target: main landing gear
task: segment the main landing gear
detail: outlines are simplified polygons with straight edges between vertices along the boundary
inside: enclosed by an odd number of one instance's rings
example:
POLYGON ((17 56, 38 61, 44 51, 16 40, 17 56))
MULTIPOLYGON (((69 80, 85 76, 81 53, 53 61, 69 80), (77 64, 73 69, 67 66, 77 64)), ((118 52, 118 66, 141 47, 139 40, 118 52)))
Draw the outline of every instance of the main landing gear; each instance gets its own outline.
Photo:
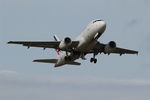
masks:
POLYGON ((97 59, 95 58, 96 54, 95 52, 93 55, 93 58, 90 59, 91 64, 92 62, 97 63, 97 59))
POLYGON ((91 64, 92 62, 97 63, 97 59, 95 58, 91 58, 90 60, 91 64))

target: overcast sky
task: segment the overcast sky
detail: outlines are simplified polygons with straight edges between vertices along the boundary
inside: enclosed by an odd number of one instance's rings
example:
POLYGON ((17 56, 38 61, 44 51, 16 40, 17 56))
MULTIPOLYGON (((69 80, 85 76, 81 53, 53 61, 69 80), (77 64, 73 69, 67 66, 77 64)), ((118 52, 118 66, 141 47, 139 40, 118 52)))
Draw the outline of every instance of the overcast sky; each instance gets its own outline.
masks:
POLYGON ((41 100, 46 99, 55 100, 89 100, 93 99, 112 100, 149 100, 150 98, 150 48, 149 42, 150 38, 150 0, 77 0, 0 0, 0 76, 0 98, 3 100, 34 100, 32 99, 41 100), (34 48, 26 49, 26 47, 15 45, 11 45, 5 44, 11 40, 23 40, 30 41, 28 40, 40 41, 38 40, 48 41, 53 40, 52 34, 57 34, 62 39, 68 36, 74 39, 85 27, 90 21, 95 19, 101 19, 105 20, 107 24, 107 28, 104 34, 99 39, 100 42, 107 43, 112 40, 116 41, 117 46, 130 49, 137 50, 139 51, 139 55, 124 55, 120 57, 119 55, 113 55, 108 56, 103 54, 97 56, 98 62, 97 64, 90 63, 89 60, 92 55, 87 56, 88 61, 77 60, 83 64, 80 66, 68 66, 68 65, 58 68, 54 68, 52 64, 33 63, 31 60, 45 58, 57 58, 53 49, 47 49, 44 51, 40 48, 34 48))

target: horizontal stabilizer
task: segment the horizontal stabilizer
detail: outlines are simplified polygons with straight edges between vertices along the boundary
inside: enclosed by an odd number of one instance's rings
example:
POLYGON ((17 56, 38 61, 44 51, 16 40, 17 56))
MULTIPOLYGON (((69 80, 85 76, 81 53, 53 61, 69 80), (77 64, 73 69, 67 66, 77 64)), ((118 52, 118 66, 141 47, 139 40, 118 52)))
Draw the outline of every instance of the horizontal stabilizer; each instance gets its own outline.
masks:
POLYGON ((70 62, 66 62, 66 64, 71 65, 80 65, 82 64, 78 62, 68 61, 70 62))
MULTIPOLYGON (((56 64, 58 60, 59 59, 36 59, 38 60, 33 60, 33 62, 37 62, 46 63, 52 63, 56 64)), ((65 64, 72 65, 81 65, 81 63, 72 61, 66 61, 65 64)))
POLYGON ((37 62, 46 63, 55 63, 53 64, 57 63, 57 60, 59 59, 36 59, 38 60, 33 60, 33 62, 37 62))

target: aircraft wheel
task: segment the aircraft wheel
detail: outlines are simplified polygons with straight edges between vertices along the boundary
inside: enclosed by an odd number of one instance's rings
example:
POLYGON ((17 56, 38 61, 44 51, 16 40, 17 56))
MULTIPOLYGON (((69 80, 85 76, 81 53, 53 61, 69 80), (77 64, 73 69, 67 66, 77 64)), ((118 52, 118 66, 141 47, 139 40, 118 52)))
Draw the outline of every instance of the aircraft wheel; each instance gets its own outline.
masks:
POLYGON ((97 59, 94 59, 94 63, 97 63, 97 59))
POLYGON ((91 64, 94 60, 94 58, 91 58, 90 60, 91 64))

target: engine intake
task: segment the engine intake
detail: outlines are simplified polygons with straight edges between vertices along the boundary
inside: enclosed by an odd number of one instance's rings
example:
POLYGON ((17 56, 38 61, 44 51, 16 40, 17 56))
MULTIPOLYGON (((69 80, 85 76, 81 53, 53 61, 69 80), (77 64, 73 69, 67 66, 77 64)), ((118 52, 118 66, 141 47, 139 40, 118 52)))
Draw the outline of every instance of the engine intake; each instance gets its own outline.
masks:
POLYGON ((66 49, 71 45, 72 41, 69 37, 67 37, 62 41, 60 42, 59 47, 61 50, 65 50, 66 49))
POLYGON ((109 54, 113 52, 113 51, 116 47, 116 43, 114 41, 110 41, 105 47, 104 52, 109 54))
POLYGON ((111 48, 115 48, 116 47, 116 43, 113 41, 111 41, 108 43, 111 48))
POLYGON ((66 44, 71 43, 71 39, 68 37, 67 36, 64 40, 64 41, 66 44))

